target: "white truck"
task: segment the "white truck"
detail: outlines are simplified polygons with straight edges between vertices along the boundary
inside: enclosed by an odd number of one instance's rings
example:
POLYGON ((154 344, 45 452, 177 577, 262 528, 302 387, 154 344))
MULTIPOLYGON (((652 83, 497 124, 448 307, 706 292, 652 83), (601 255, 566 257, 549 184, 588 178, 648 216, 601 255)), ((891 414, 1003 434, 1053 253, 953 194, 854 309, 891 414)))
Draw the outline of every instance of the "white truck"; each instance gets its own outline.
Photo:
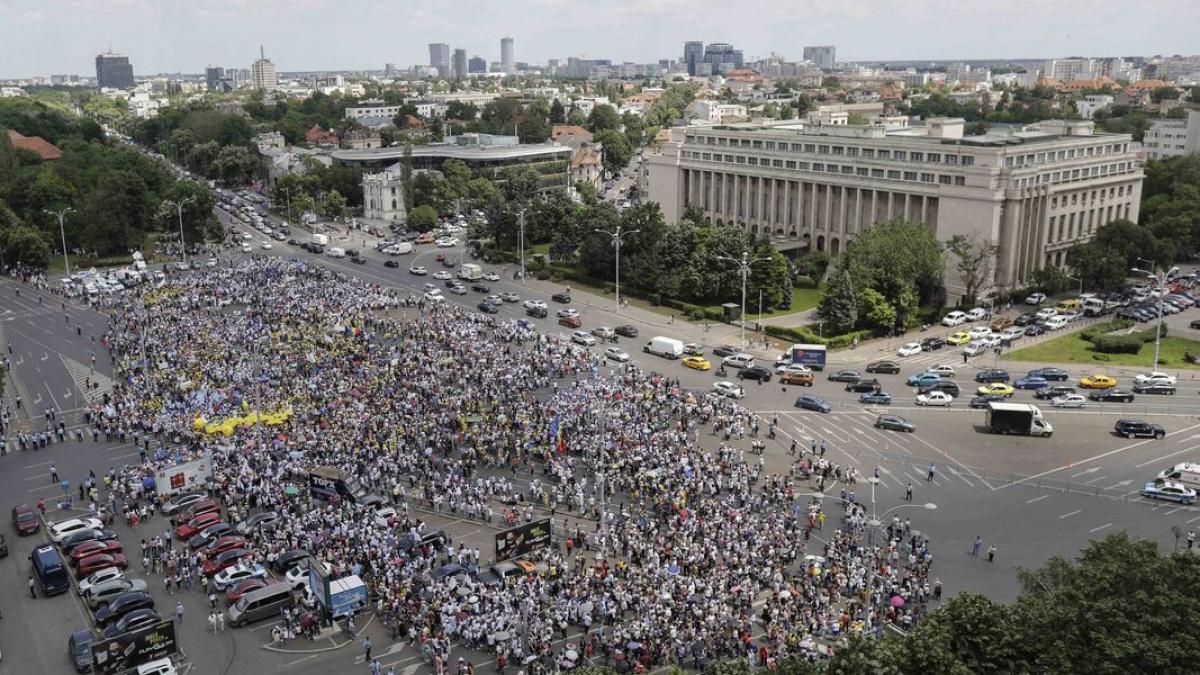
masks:
POLYGON ((312 234, 311 239, 312 243, 318 244, 322 246, 327 246, 329 241, 328 236, 324 234, 312 234))
POLYGON ((1048 438, 1053 434, 1053 427, 1042 416, 1040 409, 1034 405, 1018 403, 997 402, 993 401, 988 403, 985 420, 985 426, 990 432, 998 434, 1014 434, 1036 436, 1048 438))
POLYGON ((329 257, 336 258, 343 258, 347 255, 344 249, 339 247, 333 247, 329 248, 327 253, 329 257))
POLYGON ((481 279, 483 275, 481 265, 469 263, 464 263, 459 271, 458 276, 461 279, 469 281, 475 281, 481 279))
POLYGON ((683 355, 684 347, 684 343, 680 340, 662 336, 655 336, 645 345, 644 350, 645 353, 651 354, 670 359, 678 359, 683 355))

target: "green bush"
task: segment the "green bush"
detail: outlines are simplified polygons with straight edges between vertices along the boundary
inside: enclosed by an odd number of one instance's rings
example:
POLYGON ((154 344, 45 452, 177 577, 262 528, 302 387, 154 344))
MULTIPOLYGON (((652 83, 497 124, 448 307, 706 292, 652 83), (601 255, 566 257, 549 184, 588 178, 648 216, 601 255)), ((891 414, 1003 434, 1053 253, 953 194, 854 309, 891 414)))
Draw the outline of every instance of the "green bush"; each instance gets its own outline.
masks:
POLYGON ((719 309, 706 309, 704 312, 705 318, 711 321, 721 322, 725 322, 725 316, 722 309, 718 308, 719 309))
MULTIPOLYGON (((1153 342, 1155 339, 1155 335, 1156 327, 1146 329, 1132 333, 1130 335, 1136 337, 1144 343, 1153 342)), ((1166 337, 1168 330, 1168 326, 1164 323, 1159 327, 1161 331, 1159 336, 1166 337)))
POLYGON ((696 307, 688 314, 689 318, 693 321, 703 321, 706 317, 705 312, 702 308, 696 307))
POLYGON ((1139 352, 1144 343, 1142 339, 1135 335, 1098 335, 1093 341, 1093 347, 1098 352, 1112 354, 1135 354, 1139 352))
POLYGON ((538 280, 545 281, 550 279, 550 274, 546 269, 541 269, 536 272, 535 276, 538 280))
POLYGON ((859 330, 832 337, 825 342, 828 349, 844 349, 850 347, 856 339, 860 342, 871 337, 873 333, 871 330, 859 330))
POLYGON ((1095 324, 1084 329, 1080 333, 1080 337, 1086 341, 1091 342, 1095 342, 1096 337, 1109 333, 1111 333, 1131 327, 1135 322, 1125 319, 1118 319, 1112 321, 1095 324))

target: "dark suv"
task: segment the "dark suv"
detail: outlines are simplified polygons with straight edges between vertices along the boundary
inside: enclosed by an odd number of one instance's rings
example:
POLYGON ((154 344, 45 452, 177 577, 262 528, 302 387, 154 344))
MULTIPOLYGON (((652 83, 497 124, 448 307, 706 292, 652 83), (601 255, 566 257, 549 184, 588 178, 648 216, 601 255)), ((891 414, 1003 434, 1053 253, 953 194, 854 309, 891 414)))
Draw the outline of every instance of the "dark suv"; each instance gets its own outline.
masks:
POLYGON ((743 369, 738 372, 739 379, 752 379, 760 382, 770 382, 773 373, 768 368, 760 366, 751 367, 743 369))
POLYGON ((880 384, 878 380, 873 378, 869 380, 860 380, 846 384, 845 390, 851 392, 860 393, 873 392, 880 388, 880 384))
POLYGON ((533 317, 540 318, 546 318, 548 314, 548 310, 546 308, 538 306, 533 306, 535 307, 530 307, 526 310, 526 314, 533 317))
POLYGON ((1128 438, 1132 439, 1136 437, 1151 437, 1157 440, 1163 439, 1166 434, 1164 428, 1159 425, 1139 420, 1127 419, 1120 419, 1115 424, 1115 432, 1128 438))
POLYGON ((989 369, 977 373, 974 378, 976 382, 983 383, 1007 382, 1011 377, 1007 371, 1000 369, 989 369))
POLYGON ((571 298, 570 294, 563 292, 552 295, 552 301, 565 304, 571 304, 571 298))
POLYGON ((941 391, 946 393, 952 397, 958 397, 961 392, 960 387, 957 382, 948 380, 942 380, 929 386, 920 388, 918 393, 927 394, 936 391, 941 391))

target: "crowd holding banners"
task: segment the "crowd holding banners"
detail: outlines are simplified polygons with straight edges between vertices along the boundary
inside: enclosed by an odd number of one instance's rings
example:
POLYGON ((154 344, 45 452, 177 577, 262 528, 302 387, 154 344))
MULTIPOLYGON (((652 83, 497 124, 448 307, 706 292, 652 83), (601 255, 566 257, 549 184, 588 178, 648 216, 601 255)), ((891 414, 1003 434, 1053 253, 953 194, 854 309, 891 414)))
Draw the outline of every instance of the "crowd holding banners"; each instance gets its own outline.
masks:
MULTIPOLYGON (((159 464, 212 450, 215 487, 235 522, 256 511, 275 510, 283 516, 277 527, 250 535, 268 561, 288 549, 304 548, 331 565, 334 577, 357 573, 371 583, 373 607, 397 639, 407 639, 443 672, 450 672, 452 642, 497 654, 497 665, 548 671, 589 658, 633 671, 673 662, 695 667, 732 657, 765 667, 782 655, 817 655, 850 633, 879 633, 888 622, 901 625, 920 619, 930 598, 928 540, 896 519, 876 547, 866 544, 867 517, 860 505, 843 502, 841 527, 826 526, 822 503, 788 475, 765 475, 763 460, 745 461, 742 447, 758 437, 759 418, 727 398, 683 388, 677 380, 627 364, 609 373, 600 357, 561 338, 534 332, 525 324, 441 306, 421 307, 416 320, 398 311, 418 300, 303 262, 260 258, 235 267, 178 275, 148 303, 135 292, 96 301, 112 318, 103 342, 116 363, 117 387, 89 415, 101 434, 132 438, 149 451, 146 464, 115 470, 109 505, 116 512, 146 508, 145 477, 159 464), (562 545, 543 552, 537 572, 510 584, 487 585, 457 570, 488 562, 477 550, 453 542, 439 550, 410 542, 428 527, 420 512, 426 509, 487 520, 505 503, 529 522, 535 508, 549 510, 562 545), (352 502, 309 502, 301 489, 310 468, 343 467, 376 493, 393 496, 401 516, 386 523, 352 502), (207 432, 211 422, 237 419, 229 434, 207 432), (268 425, 255 411, 279 413, 268 425)), ((301 631, 299 617, 280 634, 301 631)))

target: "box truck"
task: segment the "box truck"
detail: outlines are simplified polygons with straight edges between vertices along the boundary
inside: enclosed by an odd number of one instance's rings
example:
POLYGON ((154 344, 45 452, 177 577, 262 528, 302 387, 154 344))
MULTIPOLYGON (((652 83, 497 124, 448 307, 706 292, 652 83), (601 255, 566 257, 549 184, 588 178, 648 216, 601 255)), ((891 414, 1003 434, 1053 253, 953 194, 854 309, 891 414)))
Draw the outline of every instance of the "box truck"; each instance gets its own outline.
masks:
POLYGON ((323 234, 312 234, 311 242, 323 246, 327 246, 329 239, 327 235, 323 234))
POLYGON ((792 363, 802 365, 813 371, 823 371, 826 363, 826 357, 827 351, 825 345, 807 344, 793 344, 791 348, 792 363))
POLYGON ((989 402, 986 412, 985 425, 990 432, 1000 434, 1014 434, 1050 437, 1053 432, 1053 427, 1045 421, 1038 407, 1030 404, 999 402, 989 402))
POLYGON ((463 280, 474 281, 482 279, 483 275, 482 269, 479 265, 470 263, 464 263, 461 267, 458 277, 463 280))

